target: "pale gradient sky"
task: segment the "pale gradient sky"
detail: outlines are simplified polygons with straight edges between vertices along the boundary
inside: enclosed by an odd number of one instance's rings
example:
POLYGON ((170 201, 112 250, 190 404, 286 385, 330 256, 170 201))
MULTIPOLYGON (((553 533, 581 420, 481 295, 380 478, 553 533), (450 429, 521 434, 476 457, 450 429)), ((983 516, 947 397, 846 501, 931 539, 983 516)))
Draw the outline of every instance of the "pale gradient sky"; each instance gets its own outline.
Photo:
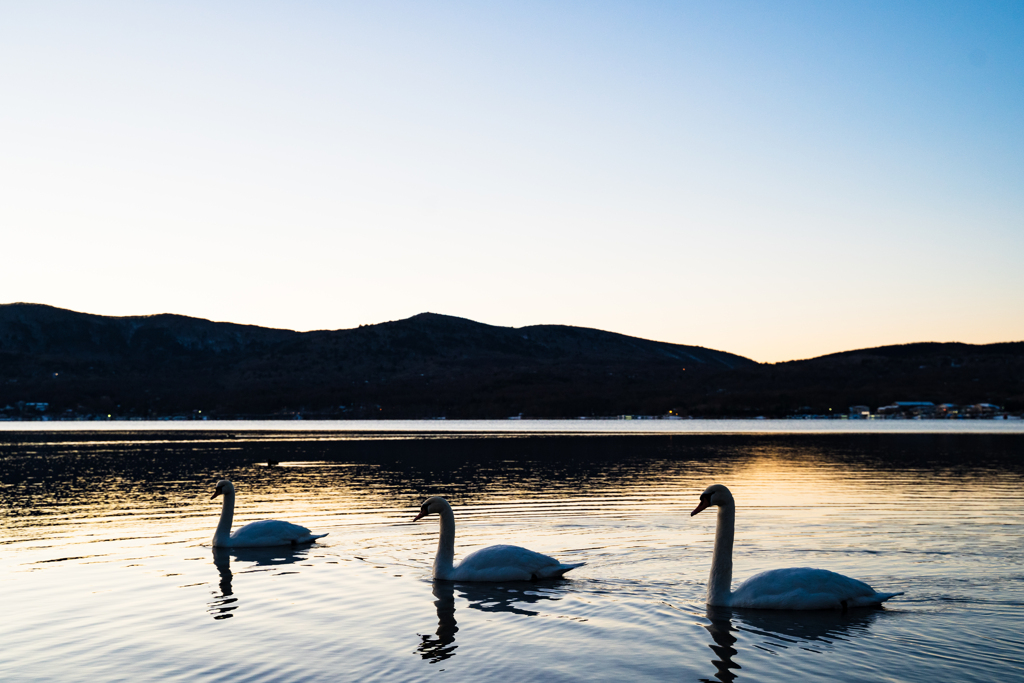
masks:
POLYGON ((789 360, 855 348, 918 341, 996 342, 1024 339, 1024 2, 887 2, 360 3, 327 2, 3 3, 0 9, 0 302, 29 301, 111 316, 171 312, 219 320, 304 330, 349 328, 434 311, 497 325, 570 324, 725 350, 763 361, 789 360))

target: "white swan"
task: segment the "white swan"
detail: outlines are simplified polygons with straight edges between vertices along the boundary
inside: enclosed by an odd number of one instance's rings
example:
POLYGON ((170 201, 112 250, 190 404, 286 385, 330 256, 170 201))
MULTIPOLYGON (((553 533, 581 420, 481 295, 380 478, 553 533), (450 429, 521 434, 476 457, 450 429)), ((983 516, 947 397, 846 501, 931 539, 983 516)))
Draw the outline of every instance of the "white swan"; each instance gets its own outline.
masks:
POLYGON ((454 515, 450 504, 443 497, 431 497, 424 502, 418 515, 414 518, 414 522, 429 514, 438 513, 440 517, 440 537, 433 568, 433 577, 437 579, 468 582, 520 581, 560 577, 565 573, 586 563, 564 564, 551 557, 521 547, 508 545, 495 545, 480 549, 469 554, 457 566, 453 565, 455 528, 454 515))
POLYGON ((828 570, 808 568, 793 568, 769 570, 748 578, 735 591, 731 591, 733 542, 736 504, 727 486, 716 484, 708 487, 700 497, 700 504, 691 512, 692 517, 711 505, 719 507, 713 557, 707 593, 707 605, 747 608, 796 610, 841 609, 878 605, 892 597, 903 593, 879 593, 865 583, 828 570))
POLYGON ((328 534, 315 535, 307 528, 284 521, 274 520, 264 520, 252 522, 231 533, 235 500, 235 490, 231 481, 223 478, 217 485, 211 500, 223 494, 224 498, 221 515, 212 543, 214 547, 229 548, 243 548, 294 545, 311 542, 328 534))

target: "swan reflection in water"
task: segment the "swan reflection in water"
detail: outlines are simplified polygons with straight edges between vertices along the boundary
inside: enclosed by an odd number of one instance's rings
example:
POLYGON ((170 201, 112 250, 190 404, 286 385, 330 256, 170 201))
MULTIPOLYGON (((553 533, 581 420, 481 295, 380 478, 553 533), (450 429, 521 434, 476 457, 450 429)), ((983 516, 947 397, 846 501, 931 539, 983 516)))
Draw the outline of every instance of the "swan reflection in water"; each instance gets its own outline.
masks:
POLYGON ((242 571, 261 571, 294 563, 307 558, 308 550, 296 551, 288 547, 258 548, 230 548, 212 547, 213 560, 219 574, 219 592, 213 591, 214 599, 208 603, 207 611, 217 620, 225 619, 235 616, 231 613, 238 608, 238 599, 234 594, 232 585, 233 575, 231 564, 232 558, 240 562, 251 563, 251 567, 242 571))
POLYGON ((455 640, 455 634, 458 630, 455 614, 454 585, 447 582, 435 581, 432 590, 438 621, 438 626, 434 635, 420 634, 421 642, 417 648, 417 652, 424 659, 432 663, 438 663, 453 656, 457 646, 453 644, 455 640))
MULTIPOLYGON (((815 646, 829 646, 835 640, 848 640, 867 632, 872 622, 886 611, 881 608, 862 608, 839 612, 830 610, 801 611, 736 609, 708 606, 706 614, 710 623, 705 626, 715 643, 708 645, 718 657, 711 662, 717 671, 713 680, 728 683, 739 677, 735 671, 743 668, 734 659, 738 653, 736 631, 764 637, 770 640, 758 639, 757 647, 771 651, 776 647, 785 647, 802 642, 804 651, 821 652, 815 646)), ((707 683, 713 679, 700 679, 707 683)))
MULTIPOLYGON (((420 634, 421 641, 416 651, 423 659, 435 664, 453 656, 457 647, 454 643, 458 629, 455 617, 455 593, 469 602, 469 608, 487 612, 507 612, 524 616, 537 616, 539 612, 522 608, 520 604, 532 604, 549 600, 561 600, 558 596, 539 591, 543 587, 534 582, 513 582, 498 584, 458 584, 448 581, 434 580, 432 590, 438 621, 438 626, 434 635, 420 634)), ((551 585, 562 584, 561 580, 542 582, 551 585)))

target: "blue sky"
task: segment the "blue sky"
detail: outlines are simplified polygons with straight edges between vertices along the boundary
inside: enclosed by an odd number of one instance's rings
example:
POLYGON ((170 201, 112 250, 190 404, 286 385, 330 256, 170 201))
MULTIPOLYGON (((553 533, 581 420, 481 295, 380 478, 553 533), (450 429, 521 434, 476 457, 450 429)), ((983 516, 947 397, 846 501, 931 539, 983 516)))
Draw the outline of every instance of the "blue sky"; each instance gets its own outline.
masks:
POLYGON ((570 324, 731 351, 762 361, 779 361, 868 346, 919 341, 996 342, 1024 337, 1024 4, 971 2, 731 3, 37 3, 5 4, 0 30, 0 218, 5 266, 0 271, 0 300, 37 302, 112 316, 166 312, 293 329, 337 329, 435 311, 498 325, 570 324))

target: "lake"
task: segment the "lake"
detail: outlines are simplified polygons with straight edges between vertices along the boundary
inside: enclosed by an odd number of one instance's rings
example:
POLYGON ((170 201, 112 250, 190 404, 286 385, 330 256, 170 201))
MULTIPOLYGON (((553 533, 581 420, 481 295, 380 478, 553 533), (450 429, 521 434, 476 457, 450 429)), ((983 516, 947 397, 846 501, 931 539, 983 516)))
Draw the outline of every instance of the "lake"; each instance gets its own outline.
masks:
POLYGON ((0 427, 3 608, 0 678, 5 681, 335 681, 339 680, 704 681, 1010 681, 1024 678, 1024 430, 1021 423, 799 421, 523 421, 478 423, 3 423, 0 427), (705 486, 726 483, 738 501, 734 582, 775 567, 816 566, 861 579, 880 591, 906 591, 880 608, 831 613, 707 609, 704 600, 716 520, 712 511, 690 517, 705 486), (482 546, 509 542, 585 565, 561 580, 495 584, 434 583, 429 575, 439 533, 436 515, 411 523, 422 500, 443 494, 455 507, 457 559, 482 546), (221 507, 209 498, 219 477, 230 476, 239 492, 234 526, 265 518, 286 519, 330 535, 307 548, 214 551, 209 544, 221 507))

